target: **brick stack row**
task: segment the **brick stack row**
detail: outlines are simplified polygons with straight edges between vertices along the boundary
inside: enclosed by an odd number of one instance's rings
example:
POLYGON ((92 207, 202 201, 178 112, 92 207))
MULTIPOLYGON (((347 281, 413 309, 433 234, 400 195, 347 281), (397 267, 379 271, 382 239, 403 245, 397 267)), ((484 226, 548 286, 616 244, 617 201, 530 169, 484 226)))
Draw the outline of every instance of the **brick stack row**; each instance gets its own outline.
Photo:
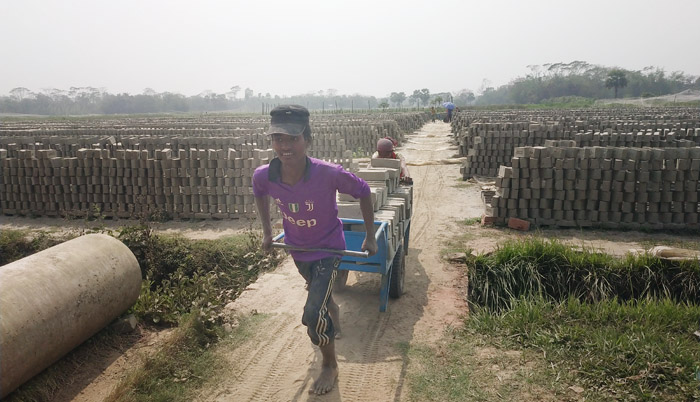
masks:
POLYGON ((502 222, 513 217, 527 220, 536 225, 555 225, 565 227, 645 228, 650 229, 680 228, 689 227, 698 228, 699 214, 700 147, 686 148, 634 148, 606 147, 563 148, 555 147, 520 147, 515 149, 510 167, 501 166, 496 183, 497 191, 486 208, 486 215, 502 222))
POLYGON ((148 158, 148 151, 118 150, 114 159, 104 150, 81 149, 76 157, 63 158, 55 156, 55 150, 20 150, 17 158, 8 158, 5 150, 0 151, 0 213, 7 214, 59 216, 98 214, 108 217, 137 217, 160 213, 164 213, 174 218, 234 218, 254 214, 254 199, 252 195, 251 178, 255 168, 267 162, 273 155, 272 150, 253 150, 243 156, 234 150, 181 150, 176 153, 168 149, 157 151, 154 158, 148 158))
POLYGON ((508 166, 514 148, 524 146, 542 146, 546 140, 574 140, 577 146, 644 147, 660 147, 664 148, 685 147, 692 147, 700 145, 700 128, 692 129, 682 129, 678 132, 666 130, 660 132, 650 129, 633 133, 623 133, 591 132, 575 133, 570 131, 552 130, 553 126, 545 126, 538 124, 529 124, 527 129, 522 129, 522 124, 515 123, 511 124, 482 123, 472 125, 468 131, 474 134, 463 137, 461 144, 461 153, 467 146, 467 158, 462 167, 461 172, 464 179, 477 175, 488 176, 496 176, 499 166, 503 165, 508 166))

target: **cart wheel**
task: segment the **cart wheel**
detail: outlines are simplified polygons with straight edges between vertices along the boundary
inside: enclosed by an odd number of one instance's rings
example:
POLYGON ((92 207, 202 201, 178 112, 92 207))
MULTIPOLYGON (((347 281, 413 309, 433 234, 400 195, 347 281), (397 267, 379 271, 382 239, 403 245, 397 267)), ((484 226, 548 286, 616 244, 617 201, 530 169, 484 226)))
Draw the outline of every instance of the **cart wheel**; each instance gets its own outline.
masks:
POLYGON ((399 298, 404 292, 405 268, 405 257, 402 246, 399 247, 394 257, 391 270, 389 293, 390 297, 395 298, 399 298))

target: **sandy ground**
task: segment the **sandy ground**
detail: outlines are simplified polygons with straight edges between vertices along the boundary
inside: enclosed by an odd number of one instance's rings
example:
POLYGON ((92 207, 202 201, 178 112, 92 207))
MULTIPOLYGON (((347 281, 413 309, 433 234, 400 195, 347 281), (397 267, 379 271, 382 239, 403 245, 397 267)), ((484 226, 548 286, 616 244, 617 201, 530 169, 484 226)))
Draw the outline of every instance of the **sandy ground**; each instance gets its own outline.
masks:
MULTIPOLYGON (((268 314, 259 333, 236 350, 221 350, 220 358, 228 367, 222 378, 202 391, 196 399, 208 401, 300 401, 321 399, 328 401, 407 401, 406 376, 408 364, 400 349, 402 345, 417 343, 435 345, 448 327, 459 325, 461 317, 467 314, 465 278, 461 269, 440 259, 440 251, 455 243, 479 253, 492 251, 503 239, 539 235, 535 232, 524 233, 502 228, 488 228, 460 223, 469 218, 479 217, 483 211, 479 183, 463 183, 456 160, 457 148, 451 142, 448 124, 430 123, 411 135, 400 150, 411 163, 410 172, 414 180, 414 203, 409 251, 406 262, 406 293, 399 299, 390 301, 387 313, 379 313, 379 274, 350 272, 347 290, 333 294, 341 309, 342 338, 336 342, 340 373, 337 385, 330 394, 320 397, 307 393, 319 371, 321 353, 310 342, 301 323, 301 313, 305 298, 304 283, 289 257, 275 271, 265 274, 229 306, 231 315, 243 316, 255 312, 268 314)), ((152 334, 103 358, 85 362, 85 373, 76 373, 76 381, 66 387, 56 401, 93 401, 103 399, 123 375, 124 370, 141 360, 141 351, 158 342, 152 334)), ((697 244, 698 239, 646 233, 602 231, 572 229, 543 231, 541 235, 558 238, 575 246, 591 247, 619 255, 650 242, 697 244)), ((156 231, 178 232, 192 238, 213 238, 234 233, 257 224, 244 220, 228 221, 172 222, 156 225, 156 231)), ((57 230, 83 230, 95 226, 95 222, 0 217, 0 228, 57 230)), ((125 221, 105 221, 98 224, 113 228, 134 222, 125 221)))

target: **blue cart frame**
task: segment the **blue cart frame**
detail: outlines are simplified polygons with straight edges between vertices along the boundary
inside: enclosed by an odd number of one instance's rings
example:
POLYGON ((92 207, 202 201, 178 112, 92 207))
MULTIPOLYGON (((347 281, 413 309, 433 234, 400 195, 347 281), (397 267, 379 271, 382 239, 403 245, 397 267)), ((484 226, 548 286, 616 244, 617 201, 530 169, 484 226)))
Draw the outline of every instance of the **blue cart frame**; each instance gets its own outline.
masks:
MULTIPOLYGON (((368 256, 367 252, 362 252, 361 248, 365 235, 365 231, 358 231, 344 230, 346 245, 346 250, 323 250, 342 254, 339 270, 351 270, 364 272, 377 273, 382 275, 380 290, 380 312, 386 312, 392 279, 395 263, 405 264, 403 256, 396 261, 397 253, 401 252, 407 254, 409 241, 410 227, 410 219, 406 219, 403 239, 402 243, 397 246, 392 255, 389 255, 390 251, 388 240, 388 222, 375 221, 375 225, 379 225, 374 235, 378 246, 378 252, 372 256, 368 256)), ((284 232, 273 238, 273 245, 281 248, 292 249, 297 249, 292 246, 276 243, 284 237, 284 232)), ((343 225, 364 225, 364 220, 341 218, 343 225)), ((402 270, 406 268, 402 266, 397 268, 402 270)), ((403 275, 403 271, 398 274, 403 275)))

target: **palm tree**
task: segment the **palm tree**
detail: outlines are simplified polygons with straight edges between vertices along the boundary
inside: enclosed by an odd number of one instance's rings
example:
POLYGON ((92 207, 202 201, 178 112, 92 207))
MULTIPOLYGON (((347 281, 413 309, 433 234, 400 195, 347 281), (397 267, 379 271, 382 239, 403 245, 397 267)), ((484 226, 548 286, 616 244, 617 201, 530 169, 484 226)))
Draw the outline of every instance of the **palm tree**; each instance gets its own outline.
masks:
POLYGON ((605 83, 606 88, 614 88, 615 94, 616 99, 618 95, 618 88, 624 88, 627 84, 627 80, 624 71, 619 69, 614 69, 609 72, 607 77, 605 83))

